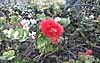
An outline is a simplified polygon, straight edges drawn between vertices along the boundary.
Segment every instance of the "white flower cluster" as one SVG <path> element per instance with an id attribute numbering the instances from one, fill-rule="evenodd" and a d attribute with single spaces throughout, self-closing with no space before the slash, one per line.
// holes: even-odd
<path id="1" fill-rule="evenodd" d="M 60 22 L 61 20 L 61 18 L 60 17 L 56 17 L 53 19 L 57 22 Z"/>
<path id="2" fill-rule="evenodd" d="M 23 19 L 23 20 L 19 22 L 20 26 L 24 28 L 24 29 L 28 29 L 33 25 L 37 23 L 37 20 L 33 19 L 27 20 L 29 19 L 25 20 L 27 19 Z"/>
<path id="3" fill-rule="evenodd" d="M 31 31 L 33 32 L 28 34 L 30 35 L 29 36 L 33 39 L 37 38 L 36 37 L 36 32 Z"/>
<path id="4" fill-rule="evenodd" d="M 94 19 L 94 15 L 90 15 L 89 17 L 90 19 Z"/>
<path id="5" fill-rule="evenodd" d="M 12 27 L 11 29 L 8 30 L 8 29 L 3 30 L 3 33 L 9 38 L 11 38 L 11 35 L 13 31 Z"/>

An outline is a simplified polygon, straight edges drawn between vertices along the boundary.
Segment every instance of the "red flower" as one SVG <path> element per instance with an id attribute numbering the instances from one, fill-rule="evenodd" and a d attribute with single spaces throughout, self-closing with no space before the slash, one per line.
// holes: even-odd
<path id="1" fill-rule="evenodd" d="M 90 49 L 88 49 L 88 51 L 87 49 L 85 53 L 88 55 L 92 54 L 94 52 Z"/>
<path id="2" fill-rule="evenodd" d="M 57 43 L 57 40 L 62 33 L 63 31 L 63 27 L 57 22 L 56 22 L 51 18 L 47 18 L 43 19 L 40 23 L 40 28 L 44 35 L 49 36 L 47 37 L 51 38 L 53 44 Z"/>
<path id="3" fill-rule="evenodd" d="M 19 21 L 18 26 L 23 27 L 23 26 Z"/>
<path id="4" fill-rule="evenodd" d="M 87 56 L 93 53 L 94 52 L 90 49 L 86 50 L 86 52 L 81 52 L 81 53 L 83 56 Z"/>
<path id="5" fill-rule="evenodd" d="M 82 55 L 86 57 L 89 55 L 85 52 L 83 52 Z"/>

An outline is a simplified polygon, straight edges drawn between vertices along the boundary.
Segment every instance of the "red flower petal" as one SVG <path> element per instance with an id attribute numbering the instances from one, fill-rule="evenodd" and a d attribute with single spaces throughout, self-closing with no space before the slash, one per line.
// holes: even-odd
<path id="1" fill-rule="evenodd" d="M 94 52 L 90 49 L 88 49 L 87 51 L 86 49 L 86 54 L 90 55 L 91 54 Z"/>
<path id="2" fill-rule="evenodd" d="M 43 19 L 40 23 L 40 28 L 44 35 L 45 35 L 51 38 L 52 42 L 58 42 L 56 41 L 58 37 L 62 34 L 63 30 L 63 27 L 57 22 L 56 22 L 51 18 L 47 18 Z M 54 38 L 55 38 L 55 39 L 54 40 Z"/>
<path id="3" fill-rule="evenodd" d="M 82 54 L 83 56 L 87 56 L 88 54 L 84 52 Z"/>
<path id="4" fill-rule="evenodd" d="M 57 44 L 58 42 L 57 43 L 58 39 L 59 38 L 53 37 L 51 39 L 52 44 Z"/>
<path id="5" fill-rule="evenodd" d="M 23 27 L 23 26 L 19 21 L 18 26 Z"/>

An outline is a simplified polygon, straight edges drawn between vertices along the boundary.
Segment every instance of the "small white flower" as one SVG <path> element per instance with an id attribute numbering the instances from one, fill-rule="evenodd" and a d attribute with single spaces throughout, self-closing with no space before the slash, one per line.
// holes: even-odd
<path id="1" fill-rule="evenodd" d="M 36 32 L 31 31 L 33 32 L 28 34 L 30 35 L 29 36 L 33 39 L 37 38 L 34 36 L 36 36 Z"/>
<path id="2" fill-rule="evenodd" d="M 22 24 L 23 28 L 25 28 L 29 27 L 30 21 L 29 20 L 25 20 L 25 19 L 20 22 Z"/>
<path id="3" fill-rule="evenodd" d="M 2 31 L 4 32 L 2 33 L 7 34 L 8 30 L 6 29 Z"/>
<path id="4" fill-rule="evenodd" d="M 99 37 L 100 39 L 100 36 Z"/>
<path id="5" fill-rule="evenodd" d="M 61 21 L 61 18 L 60 17 L 56 17 L 54 20 L 57 22 Z"/>
<path id="6" fill-rule="evenodd" d="M 54 6 L 56 7 L 54 8 L 59 9 L 59 6 L 57 5 Z"/>
<path id="7" fill-rule="evenodd" d="M 29 18 L 31 18 L 31 15 L 28 15 Z"/>
<path id="8" fill-rule="evenodd" d="M 62 4 L 66 4 L 66 0 L 63 0 L 62 3 Z"/>
<path id="9" fill-rule="evenodd" d="M 9 29 L 8 33 L 7 31 L 8 35 L 12 34 L 13 30 L 12 28 L 10 29 Z"/>
<path id="10" fill-rule="evenodd" d="M 86 17 L 84 18 L 87 20 L 90 18 Z"/>
<path id="11" fill-rule="evenodd" d="M 98 17 L 100 18 L 100 14 Z"/>
<path id="12" fill-rule="evenodd" d="M 28 12 L 31 12 L 33 10 L 29 9 Z"/>
<path id="13" fill-rule="evenodd" d="M 85 15 L 87 13 L 83 12 L 81 13 Z"/>
<path id="14" fill-rule="evenodd" d="M 10 9 L 8 10 L 11 12 L 14 10 Z"/>
<path id="15" fill-rule="evenodd" d="M 11 38 L 13 31 L 12 27 L 11 29 L 8 30 L 7 35 L 8 38 Z"/>
<path id="16" fill-rule="evenodd" d="M 30 19 L 30 21 L 32 24 L 36 24 L 38 22 L 34 19 Z"/>
<path id="17" fill-rule="evenodd" d="M 24 27 L 24 25 L 27 21 L 24 19 L 21 21 L 20 22 Z"/>
<path id="18" fill-rule="evenodd" d="M 37 38 L 36 37 L 32 35 L 31 38 L 33 39 Z"/>
<path id="19" fill-rule="evenodd" d="M 22 15 L 23 14 L 26 12 L 22 11 Z"/>
<path id="20" fill-rule="evenodd" d="M 95 7 L 92 7 L 92 9 L 95 9 Z"/>
<path id="21" fill-rule="evenodd" d="M 68 12 L 72 10 L 69 8 L 68 8 L 67 12 L 68 10 Z"/>
<path id="22" fill-rule="evenodd" d="M 14 13 L 18 14 L 20 13 L 16 12 Z"/>
<path id="23" fill-rule="evenodd" d="M 28 30 L 29 30 L 30 27 L 24 26 L 23 25 L 23 29 Z"/>
<path id="24" fill-rule="evenodd" d="M 22 24 L 23 29 L 29 29 L 32 25 L 37 23 L 37 20 L 33 19 L 27 20 L 29 19 L 25 20 L 27 19 L 22 19 L 24 20 L 20 21 L 21 26 Z"/>
<path id="25" fill-rule="evenodd" d="M 27 19 L 24 25 L 27 27 L 28 27 L 30 23 L 31 22 Z"/>
<path id="26" fill-rule="evenodd" d="M 4 20 L 5 18 L 4 17 L 0 17 L 0 19 Z"/>
<path id="27" fill-rule="evenodd" d="M 30 35 L 28 36 L 35 35 L 36 35 L 36 32 L 31 31 L 33 32 L 28 34 Z"/>
<path id="28" fill-rule="evenodd" d="M 94 15 L 91 15 L 88 17 L 93 19 L 94 17 Z"/>

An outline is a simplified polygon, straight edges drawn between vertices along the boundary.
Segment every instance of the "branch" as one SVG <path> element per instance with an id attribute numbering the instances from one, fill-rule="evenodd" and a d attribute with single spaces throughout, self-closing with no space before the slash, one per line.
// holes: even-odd
<path id="1" fill-rule="evenodd" d="M 96 5 L 84 4 L 77 4 L 72 7 L 80 6 L 83 6 L 94 7 L 100 8 L 100 6 Z"/>

